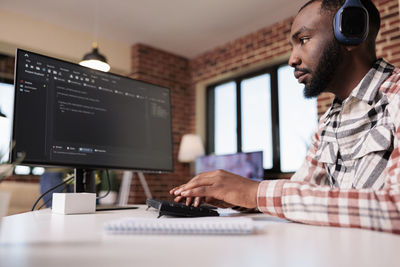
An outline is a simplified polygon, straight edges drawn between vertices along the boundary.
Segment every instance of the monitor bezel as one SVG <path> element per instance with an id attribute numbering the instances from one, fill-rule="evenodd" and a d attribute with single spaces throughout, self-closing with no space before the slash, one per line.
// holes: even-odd
<path id="1" fill-rule="evenodd" d="M 23 49 L 17 48 L 15 53 L 14 76 L 14 94 L 13 111 L 14 109 L 12 124 L 12 135 L 10 147 L 10 155 L 9 159 L 10 163 L 14 163 L 18 161 L 14 147 L 16 130 L 15 129 L 16 112 L 17 108 L 16 106 L 17 94 L 16 82 L 18 79 L 17 71 L 18 67 L 18 57 L 19 53 L 28 53 L 32 54 L 53 60 L 60 61 L 64 63 L 73 65 L 83 69 L 88 69 L 97 73 L 101 76 L 105 74 L 118 77 L 119 78 L 132 80 L 149 84 L 155 86 L 163 88 L 168 90 L 170 116 L 171 152 L 171 158 L 172 160 L 171 169 L 149 168 L 140 168 L 128 166 L 117 166 L 115 165 L 111 166 L 100 164 L 81 164 L 57 162 L 43 162 L 28 160 L 29 161 L 21 160 L 20 165 L 48 167 L 76 168 L 85 169 L 104 169 L 127 170 L 137 171 L 149 173 L 172 173 L 174 170 L 175 161 L 173 156 L 174 154 L 173 131 L 172 116 L 171 89 L 160 85 L 124 76 L 109 72 L 104 72 L 79 65 L 79 64 L 45 55 Z"/>

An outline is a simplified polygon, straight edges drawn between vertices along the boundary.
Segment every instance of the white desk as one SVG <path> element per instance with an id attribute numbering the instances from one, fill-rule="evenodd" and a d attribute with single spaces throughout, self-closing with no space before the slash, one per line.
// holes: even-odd
<path id="1" fill-rule="evenodd" d="M 103 235 L 102 228 L 103 222 L 128 216 L 154 217 L 158 214 L 153 210 L 145 211 L 143 204 L 138 210 L 106 211 L 83 215 L 62 215 L 52 214 L 50 210 L 43 210 L 5 217 L 2 222 L 0 236 L 0 266 L 66 266 L 70 267 L 87 266 L 171 266 L 175 267 L 184 266 L 225 266 L 230 267 L 241 266 L 304 266 L 308 267 L 351 266 L 400 266 L 400 258 L 397 257 L 400 250 L 400 236 L 378 232 L 355 229 L 321 227 L 290 223 L 261 214 L 253 215 L 260 230 L 257 234 L 246 236 L 193 236 L 149 235 L 109 236 Z"/>

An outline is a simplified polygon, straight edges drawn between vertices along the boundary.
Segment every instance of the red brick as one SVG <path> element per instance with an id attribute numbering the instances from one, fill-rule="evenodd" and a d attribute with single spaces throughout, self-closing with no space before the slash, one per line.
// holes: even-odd
<path id="1" fill-rule="evenodd" d="M 390 34 L 392 33 L 399 32 L 399 30 L 396 26 L 396 28 L 392 28 L 388 30 L 381 32 L 381 36 L 385 36 Z"/>
<path id="2" fill-rule="evenodd" d="M 400 23 L 400 19 L 398 18 L 395 19 L 389 22 L 389 25 L 392 26 L 395 24 L 399 24 Z"/>
<path id="3" fill-rule="evenodd" d="M 399 11 L 397 10 L 394 12 L 392 12 L 388 14 L 382 15 L 381 13 L 381 19 L 384 20 L 395 17 L 399 15 Z"/>
<path id="4" fill-rule="evenodd" d="M 382 49 L 385 51 L 395 49 L 399 47 L 400 46 L 400 42 L 389 42 L 389 45 L 383 47 Z"/>
<path id="5" fill-rule="evenodd" d="M 378 5 L 381 6 L 388 6 L 386 5 L 394 2 L 397 0 L 383 0 L 379 1 L 379 0 L 378 1 L 374 0 L 374 2 L 373 0 L 374 4 L 378 6 Z"/>

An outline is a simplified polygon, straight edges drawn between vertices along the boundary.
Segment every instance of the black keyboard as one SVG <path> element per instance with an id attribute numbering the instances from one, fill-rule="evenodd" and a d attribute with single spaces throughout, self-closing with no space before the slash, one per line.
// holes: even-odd
<path id="1" fill-rule="evenodd" d="M 194 217 L 215 216 L 219 216 L 218 212 L 212 209 L 205 207 L 200 207 L 188 206 L 182 203 L 180 203 L 169 201 L 153 199 L 147 199 L 146 203 L 147 203 L 148 207 L 153 207 L 159 211 L 159 217 L 166 215 L 178 217 Z"/>

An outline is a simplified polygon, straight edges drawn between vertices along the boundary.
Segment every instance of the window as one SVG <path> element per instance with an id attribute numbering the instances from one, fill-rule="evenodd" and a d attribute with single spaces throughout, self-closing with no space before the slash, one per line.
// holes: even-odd
<path id="1" fill-rule="evenodd" d="M 272 139 L 271 102 L 270 74 L 263 74 L 247 79 L 241 80 L 241 106 L 242 136 L 241 135 L 242 143 L 241 151 L 248 152 L 260 150 L 264 151 L 263 156 L 263 164 L 265 169 L 271 169 L 273 166 L 272 150 L 268 149 L 272 147 Z"/>
<path id="2" fill-rule="evenodd" d="M 280 147 L 281 171 L 286 172 L 296 171 L 302 164 L 311 143 L 312 136 L 316 129 L 317 125 L 317 104 L 316 99 L 305 99 L 303 95 L 303 85 L 298 84 L 297 80 L 293 76 L 293 69 L 288 66 L 283 66 L 278 69 L 278 85 L 279 107 L 279 133 Z"/>
<path id="3" fill-rule="evenodd" d="M 9 161 L 9 150 L 11 141 L 13 113 L 14 91 L 14 85 L 7 82 L 0 82 L 0 111 L 2 115 L 0 117 L 0 163 L 4 163 Z M 18 175 L 27 175 L 31 174 L 36 175 L 41 175 L 44 173 L 45 169 L 41 167 L 36 167 L 32 168 L 27 166 L 16 166 L 14 173 Z"/>
<path id="4" fill-rule="evenodd" d="M 311 141 L 312 135 L 316 129 L 318 120 L 316 99 L 305 99 L 303 95 L 303 85 L 299 84 L 293 74 L 293 68 L 283 63 L 270 68 L 208 87 L 207 94 L 207 152 L 219 155 L 240 152 L 263 151 L 265 172 L 292 172 L 297 170 L 303 161 Z"/>
<path id="5" fill-rule="evenodd" d="M 234 82 L 229 82 L 216 87 L 215 90 L 215 102 L 218 103 L 215 107 L 215 143 L 216 145 L 214 150 L 216 154 L 228 154 L 236 152 L 237 143 L 236 124 L 236 86 Z"/>
<path id="6" fill-rule="evenodd" d="M 12 84 L 0 82 L 0 111 L 2 115 L 0 117 L 0 163 L 7 162 L 9 159 L 9 151 L 11 136 L 11 132 L 13 113 L 14 86 Z"/>

